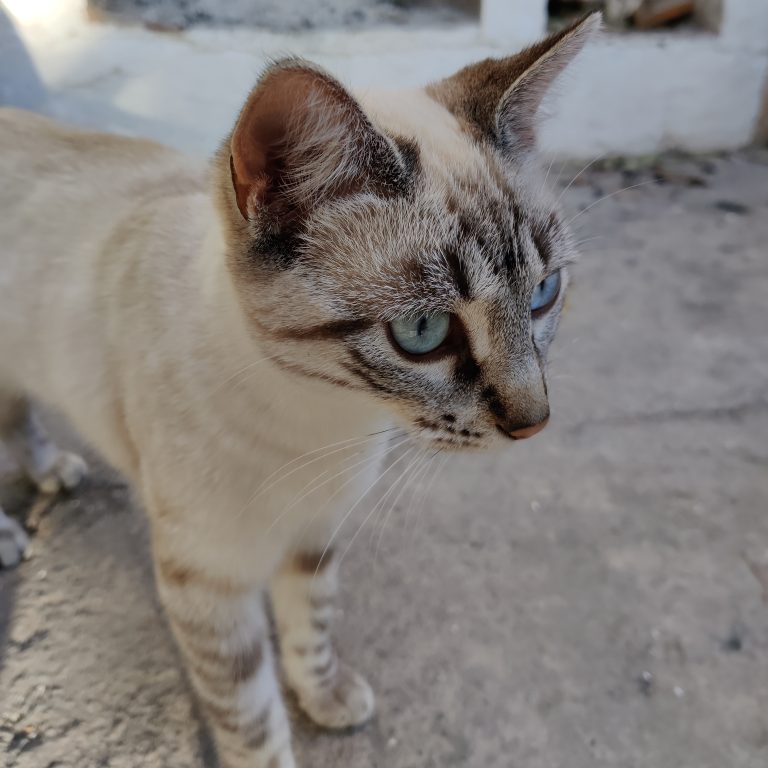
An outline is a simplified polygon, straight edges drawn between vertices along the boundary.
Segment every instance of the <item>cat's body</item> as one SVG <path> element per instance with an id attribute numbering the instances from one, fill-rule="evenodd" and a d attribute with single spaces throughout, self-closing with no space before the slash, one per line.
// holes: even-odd
<path id="1" fill-rule="evenodd" d="M 329 638 L 338 563 L 333 547 L 338 521 L 353 513 L 376 477 L 378 456 L 404 442 L 403 432 L 388 429 L 394 419 L 419 438 L 407 447 L 401 470 L 419 468 L 437 448 L 479 447 L 537 432 L 548 416 L 542 365 L 561 303 L 571 245 L 547 198 L 525 172 L 532 116 L 545 88 L 596 27 L 595 17 L 506 65 L 483 64 L 425 92 L 369 98 L 362 108 L 336 81 L 298 61 L 274 66 L 256 88 L 210 173 L 153 143 L 74 132 L 27 113 L 0 109 L 0 435 L 38 484 L 73 486 L 84 472 L 81 462 L 50 445 L 29 407 L 28 396 L 52 404 L 137 487 L 149 513 L 159 591 L 192 679 L 215 734 L 222 765 L 232 768 L 288 768 L 293 765 L 288 724 L 276 681 L 262 592 L 271 587 L 285 676 L 309 715 L 323 726 L 344 727 L 365 721 L 374 709 L 368 684 L 338 661 Z M 23 535 L 0 509 L 0 560 L 12 565 L 24 546 Z M 510 92 L 531 120 L 509 111 Z M 498 146 L 482 138 L 491 121 Z"/>
<path id="2" fill-rule="evenodd" d="M 244 568 L 252 559 L 259 570 L 284 549 L 279 524 L 266 539 L 256 535 L 272 522 L 262 494 L 258 503 L 250 498 L 264 480 L 291 459 L 325 445 L 386 428 L 386 414 L 371 407 L 369 400 L 349 391 L 342 400 L 322 382 L 307 382 L 276 368 L 248 334 L 224 259 L 224 240 L 206 172 L 172 150 L 147 142 L 72 131 L 31 113 L 0 109 L 3 180 L 18 180 L 0 188 L 0 242 L 4 242 L 2 280 L 10 289 L 1 296 L 0 391 L 26 394 L 57 407 L 104 456 L 144 491 L 162 483 L 167 503 L 184 508 L 200 505 L 214 522 L 212 536 L 231 522 L 218 509 L 243 509 L 234 537 L 225 542 L 203 537 L 212 550 L 224 544 L 234 560 L 238 547 L 244 547 Z M 295 473 L 290 485 L 274 484 L 267 507 L 290 501 L 297 481 L 302 484 L 349 456 L 337 455 Z M 188 543 L 191 558 L 216 572 L 215 558 L 208 564 L 197 539 Z M 60 243 L 77 241 L 77 259 Z M 97 162 L 102 150 L 107 162 Z"/>

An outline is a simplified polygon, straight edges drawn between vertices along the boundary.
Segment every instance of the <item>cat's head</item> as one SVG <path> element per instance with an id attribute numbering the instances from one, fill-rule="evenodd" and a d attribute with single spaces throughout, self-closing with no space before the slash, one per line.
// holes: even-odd
<path id="1" fill-rule="evenodd" d="M 390 404 L 419 436 L 442 447 L 478 447 L 501 439 L 529 437 L 545 425 L 549 415 L 545 367 L 546 352 L 558 324 L 574 250 L 569 232 L 533 163 L 535 115 L 546 90 L 601 24 L 597 14 L 514 56 L 481 62 L 423 90 L 355 98 L 334 78 L 303 61 L 287 60 L 269 67 L 253 91 L 220 155 L 222 203 L 228 236 L 230 269 L 248 318 L 266 353 L 292 375 L 324 380 L 334 386 L 363 391 Z"/>

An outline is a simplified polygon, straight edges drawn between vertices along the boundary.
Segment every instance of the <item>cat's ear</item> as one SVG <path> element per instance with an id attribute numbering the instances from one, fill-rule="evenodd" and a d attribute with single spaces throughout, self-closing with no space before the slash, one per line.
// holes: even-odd
<path id="1" fill-rule="evenodd" d="M 579 21 L 517 54 L 503 59 L 488 59 L 467 67 L 452 76 L 429 87 L 428 93 L 445 106 L 479 137 L 490 139 L 504 150 L 515 152 L 524 152 L 532 149 L 535 143 L 536 114 L 545 95 L 555 79 L 569 64 L 601 27 L 601 13 L 594 12 Z"/>
<path id="2" fill-rule="evenodd" d="M 358 103 L 338 81 L 308 63 L 297 60 L 289 60 L 270 67 L 250 95 L 239 117 L 230 141 L 230 167 L 237 205 L 243 217 L 249 219 L 267 213 L 276 226 L 282 227 L 298 220 L 321 201 L 362 191 L 386 192 L 404 181 L 405 164 L 395 144 L 375 128 Z"/>

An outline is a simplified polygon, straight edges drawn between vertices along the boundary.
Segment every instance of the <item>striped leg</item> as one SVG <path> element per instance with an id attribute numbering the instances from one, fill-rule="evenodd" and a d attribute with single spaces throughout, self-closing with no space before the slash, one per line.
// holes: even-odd
<path id="1" fill-rule="evenodd" d="M 303 710 L 317 724 L 330 729 L 341 729 L 362 724 L 369 720 L 374 710 L 374 696 L 367 682 L 359 675 L 339 661 L 332 642 L 331 631 L 338 588 L 338 565 L 331 551 L 321 560 L 320 552 L 301 551 L 290 556 L 273 578 L 272 587 L 273 606 L 280 639 L 282 663 L 288 684 L 296 694 Z"/>
<path id="2" fill-rule="evenodd" d="M 209 575 L 158 551 L 156 555 L 156 570 L 160 595 L 165 605 L 173 632 L 186 663 L 189 675 L 211 727 L 217 747 L 221 768 L 295 768 L 290 741 L 290 728 L 275 673 L 267 619 L 261 588 L 242 585 Z"/>

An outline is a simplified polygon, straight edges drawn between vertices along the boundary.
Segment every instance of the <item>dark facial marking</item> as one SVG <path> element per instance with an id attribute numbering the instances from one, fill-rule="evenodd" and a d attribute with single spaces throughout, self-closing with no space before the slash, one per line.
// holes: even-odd
<path id="1" fill-rule="evenodd" d="M 396 391 L 394 390 L 383 381 L 379 370 L 366 359 L 359 350 L 350 346 L 347 350 L 350 356 L 353 360 L 355 364 L 342 363 L 343 367 L 358 378 L 363 380 L 368 386 L 378 392 L 389 395 L 397 395 Z"/>
<path id="2" fill-rule="evenodd" d="M 454 372 L 455 377 L 464 385 L 471 385 L 478 377 L 480 373 L 480 369 L 468 348 L 458 359 Z"/>
<path id="3" fill-rule="evenodd" d="M 360 386 L 336 377 L 310 370 L 293 362 L 286 361 L 274 356 L 273 360 L 276 365 L 292 373 L 306 377 L 320 380 L 344 388 L 362 390 Z"/>
<path id="4" fill-rule="evenodd" d="M 454 283 L 461 298 L 467 301 L 470 297 L 470 292 L 469 281 L 460 257 L 457 251 L 452 248 L 448 248 L 444 255 L 450 270 Z"/>
<path id="5" fill-rule="evenodd" d="M 553 255 L 553 245 L 550 232 L 540 225 L 535 225 L 531 227 L 531 233 L 534 244 L 545 265 L 550 265 Z"/>
<path id="6" fill-rule="evenodd" d="M 394 135 L 393 140 L 399 151 L 405 170 L 406 176 L 412 181 L 420 167 L 420 154 L 418 145 L 416 141 L 412 139 Z"/>
<path id="7" fill-rule="evenodd" d="M 497 390 L 492 386 L 487 386 L 481 393 L 481 397 L 486 403 L 490 412 L 495 416 L 502 419 L 506 417 L 506 410 L 498 395 Z"/>
<path id="8" fill-rule="evenodd" d="M 456 418 L 454 415 L 450 414 L 443 414 L 441 418 L 445 421 L 451 424 L 456 422 Z"/>
<path id="9" fill-rule="evenodd" d="M 372 326 L 372 321 L 365 319 L 342 319 L 304 328 L 292 328 L 279 331 L 275 334 L 278 338 L 301 341 L 313 341 L 343 338 L 366 330 Z"/>

